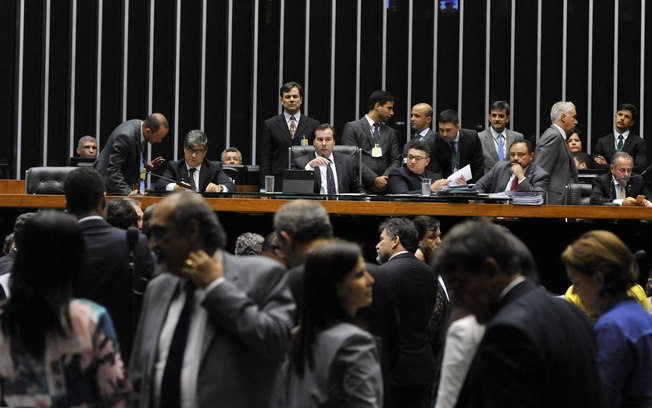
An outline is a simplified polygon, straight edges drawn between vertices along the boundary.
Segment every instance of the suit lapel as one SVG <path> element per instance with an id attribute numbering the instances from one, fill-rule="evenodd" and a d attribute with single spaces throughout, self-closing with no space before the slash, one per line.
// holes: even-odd
<path id="1" fill-rule="evenodd" d="M 290 133 L 289 128 L 285 119 L 284 113 L 283 113 L 277 116 L 277 123 L 282 133 L 290 140 L 292 140 L 292 137 Z M 297 127 L 297 132 L 299 131 L 299 127 Z"/>
<path id="2" fill-rule="evenodd" d="M 198 190 L 201 192 L 205 191 L 205 186 L 208 184 L 206 178 L 207 180 L 207 175 L 210 169 L 209 168 L 209 164 L 207 160 L 203 160 L 200 171 L 199 178 Z"/>

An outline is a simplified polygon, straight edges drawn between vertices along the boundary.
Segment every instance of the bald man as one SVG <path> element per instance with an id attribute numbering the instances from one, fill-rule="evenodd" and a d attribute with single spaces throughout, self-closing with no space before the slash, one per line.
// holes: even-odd
<path id="1" fill-rule="evenodd" d="M 426 103 L 417 103 L 412 107 L 411 114 L 411 127 L 413 132 L 411 138 L 404 146 L 402 155 L 404 162 L 407 155 L 408 146 L 412 140 L 427 141 L 437 134 L 431 129 L 433 112 L 432 106 Z"/>

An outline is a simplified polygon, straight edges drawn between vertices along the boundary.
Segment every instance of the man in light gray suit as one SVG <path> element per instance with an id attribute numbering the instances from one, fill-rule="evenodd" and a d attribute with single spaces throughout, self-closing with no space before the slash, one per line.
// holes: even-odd
<path id="1" fill-rule="evenodd" d="M 509 160 L 509 149 L 513 142 L 517 140 L 523 140 L 523 134 L 507 129 L 507 125 L 510 120 L 510 105 L 504 101 L 496 101 L 490 107 L 489 119 L 490 127 L 478 133 L 482 144 L 484 162 L 485 174 L 489 172 L 499 160 Z"/>
<path id="2" fill-rule="evenodd" d="M 551 120 L 552 124 L 540 137 L 535 154 L 535 162 L 550 174 L 550 183 L 548 189 L 548 204 L 562 205 L 565 201 L 565 187 L 569 183 L 578 181 L 578 172 L 573 158 L 567 147 L 566 138 L 578 123 L 575 105 L 571 102 L 559 101 L 552 106 L 551 113 Z"/>
<path id="3" fill-rule="evenodd" d="M 509 161 L 500 161 L 476 183 L 476 187 L 480 192 L 487 193 L 497 193 L 505 191 L 532 192 L 542 195 L 546 192 L 550 181 L 550 177 L 548 173 L 535 163 L 533 163 L 534 155 L 534 148 L 529 140 L 522 139 L 514 142 L 510 147 L 509 156 Z"/>
<path id="4" fill-rule="evenodd" d="M 150 246 L 166 272 L 149 282 L 130 363 L 130 372 L 140 407 L 220 406 L 229 407 L 269 407 L 275 381 L 289 343 L 295 307 L 288 288 L 285 270 L 278 262 L 258 256 L 235 257 L 223 250 L 225 234 L 214 212 L 199 195 L 188 192 L 178 192 L 167 197 L 157 205 L 150 221 Z"/>

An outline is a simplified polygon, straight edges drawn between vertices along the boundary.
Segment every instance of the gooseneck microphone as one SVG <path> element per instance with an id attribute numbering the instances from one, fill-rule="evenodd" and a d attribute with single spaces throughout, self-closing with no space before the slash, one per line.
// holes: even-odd
<path id="1" fill-rule="evenodd" d="M 177 181 L 173 179 L 157 174 L 153 173 L 150 171 L 146 171 L 146 173 L 154 177 L 161 179 L 170 183 L 174 183 L 177 185 L 187 189 L 192 189 L 192 186 L 188 183 L 184 181 Z"/>

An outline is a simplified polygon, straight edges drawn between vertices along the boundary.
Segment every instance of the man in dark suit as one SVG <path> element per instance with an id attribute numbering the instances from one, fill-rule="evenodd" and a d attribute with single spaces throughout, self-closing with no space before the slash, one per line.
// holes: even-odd
<path id="1" fill-rule="evenodd" d="M 431 191 L 439 191 L 443 186 L 448 185 L 448 180 L 443 178 L 439 175 L 426 169 L 430 161 L 430 149 L 425 141 L 415 140 L 409 142 L 406 166 L 392 169 L 389 174 L 389 182 L 388 193 L 393 194 L 422 194 L 421 185 L 424 178 L 430 179 L 430 187 Z"/>
<path id="2" fill-rule="evenodd" d="M 536 275 L 536 267 L 531 253 L 523 243 L 503 226 L 496 225 L 485 218 L 457 224 L 447 235 L 435 253 L 435 270 L 440 271 L 453 294 L 455 304 L 468 308 L 480 324 L 486 324 L 486 330 L 465 380 L 456 407 L 500 407 L 603 407 L 602 389 L 597 368 L 595 342 L 591 325 L 580 309 L 561 298 L 547 292 L 532 281 L 531 276 Z"/>
<path id="3" fill-rule="evenodd" d="M 358 163 L 352 156 L 332 151 L 335 145 L 334 130 L 330 124 L 325 123 L 316 128 L 313 144 L 316 152 L 293 159 L 292 167 L 298 169 L 314 170 L 315 182 L 314 193 L 325 194 L 354 193 L 363 193 L 365 192 L 359 179 L 359 172 Z M 331 184 L 329 190 L 329 179 Z"/>
<path id="4" fill-rule="evenodd" d="M 408 153 L 409 145 L 411 141 L 422 141 L 426 142 L 437 135 L 431 127 L 432 125 L 433 109 L 428 103 L 417 103 L 412 107 L 411 114 L 411 126 L 413 133 L 413 135 L 411 139 L 405 143 L 402 153 L 403 162 L 406 163 L 405 159 Z"/>
<path id="5" fill-rule="evenodd" d="M 287 168 L 289 147 L 293 145 L 301 145 L 306 146 L 312 144 L 315 130 L 320 124 L 317 120 L 301 114 L 300 109 L 303 99 L 303 89 L 301 85 L 295 82 L 287 82 L 280 89 L 280 100 L 284 113 L 265 120 L 262 132 L 259 135 L 257 144 L 258 148 L 258 161 L 260 169 L 260 179 L 261 187 L 264 187 L 265 175 L 275 175 L 274 191 L 282 191 L 282 170 Z"/>
<path id="6" fill-rule="evenodd" d="M 476 181 L 484 174 L 484 167 L 483 150 L 480 140 L 476 131 L 467 129 L 461 129 L 458 116 L 455 111 L 448 109 L 441 112 L 438 117 L 438 136 L 429 140 L 430 154 L 430 162 L 428 168 L 432 172 L 440 174 L 443 178 L 447 178 L 456 171 L 467 165 L 470 165 L 472 176 L 471 180 L 464 180 L 468 183 Z"/>
<path id="7" fill-rule="evenodd" d="M 612 158 L 612 163 L 610 167 L 610 172 L 594 177 L 592 181 L 592 190 L 590 200 L 591 205 L 597 205 L 609 203 L 614 203 L 621 206 L 641 206 L 650 207 L 652 204 L 645 198 L 638 199 L 639 196 L 649 197 L 650 193 L 646 186 L 646 182 L 640 175 L 633 173 L 633 166 L 634 160 L 632 156 L 625 152 L 616 152 Z"/>
<path id="8" fill-rule="evenodd" d="M 379 193 L 385 191 L 387 187 L 389 171 L 401 165 L 401 158 L 396 131 L 384 123 L 389 121 L 393 115 L 394 97 L 391 93 L 381 90 L 377 90 L 370 95 L 367 114 L 359 120 L 346 123 L 342 135 L 342 144 L 361 147 L 363 164 L 362 175 L 362 184 L 366 191 L 372 193 Z"/>
<path id="9" fill-rule="evenodd" d="M 384 384 L 385 407 L 429 407 L 430 396 L 436 370 L 435 357 L 429 341 L 428 324 L 436 301 L 438 284 L 436 275 L 430 267 L 413 256 L 420 240 L 412 220 L 404 218 L 390 218 L 380 225 L 380 240 L 376 246 L 377 260 L 381 265 L 373 275 L 375 281 L 374 288 L 374 301 L 371 306 L 359 311 L 359 319 L 372 333 L 382 339 L 382 365 Z"/>
<path id="10" fill-rule="evenodd" d="M 153 113 L 146 120 L 135 119 L 126 121 L 114 129 L 94 164 L 94 168 L 98 170 L 103 178 L 107 194 L 131 195 L 144 193 L 144 170 L 151 171 L 157 167 L 165 161 L 162 157 L 158 157 L 146 164 L 146 142 L 151 144 L 160 143 L 168 133 L 169 126 L 166 117 L 159 113 Z"/>
<path id="11" fill-rule="evenodd" d="M 81 167 L 69 173 L 64 182 L 64 188 L 66 199 L 66 209 L 78 218 L 86 246 L 87 257 L 82 274 L 78 279 L 74 291 L 74 296 L 87 298 L 105 306 L 113 319 L 120 344 L 123 358 L 128 361 L 136 326 L 140 312 L 141 296 L 136 296 L 134 292 L 142 292 L 144 284 L 154 273 L 154 259 L 147 246 L 147 238 L 142 234 L 137 234 L 138 239 L 134 248 L 129 248 L 126 231 L 109 225 L 103 217 L 106 205 L 104 185 L 98 171 L 88 167 Z M 134 269 L 130 269 L 129 258 L 132 251 L 134 255 Z"/>
<path id="12" fill-rule="evenodd" d="M 10 250 L 8 254 L 0 258 L 0 284 L 3 288 L 4 297 L 10 296 L 9 285 L 9 281 L 14 262 L 17 254 L 17 249 L 15 245 L 16 237 L 22 235 L 22 228 L 26 222 L 36 214 L 35 212 L 27 212 L 19 215 L 14 222 L 14 228 L 13 232 L 14 238 L 14 246 Z"/>
<path id="13" fill-rule="evenodd" d="M 496 101 L 489 107 L 489 128 L 484 130 L 478 134 L 482 144 L 485 174 L 491 170 L 498 161 L 505 160 L 509 160 L 509 149 L 513 142 L 517 140 L 524 140 L 524 135 L 507 128 L 507 125 L 511 119 L 510 114 L 510 105 L 505 101 Z"/>
<path id="14" fill-rule="evenodd" d="M 497 193 L 505 191 L 533 192 L 543 196 L 547 190 L 550 178 L 547 172 L 533 162 L 534 156 L 534 148 L 529 140 L 521 139 L 511 144 L 509 151 L 509 161 L 500 161 L 475 184 L 479 192 L 488 193 Z"/>
<path id="15" fill-rule="evenodd" d="M 572 155 L 567 147 L 566 138 L 570 135 L 577 124 L 577 114 L 575 106 L 572 102 L 558 101 L 551 109 L 551 117 L 552 125 L 541 135 L 535 151 L 535 162 L 550 175 L 550 182 L 548 188 L 548 204 L 560 205 L 565 204 L 565 190 L 567 184 L 578 182 L 578 172 Z"/>
<path id="16" fill-rule="evenodd" d="M 169 162 L 166 169 L 155 185 L 157 190 L 173 191 L 183 189 L 189 189 L 196 192 L 231 192 L 235 191 L 235 187 L 231 179 L 224 173 L 222 163 L 218 161 L 210 161 L 205 158 L 208 148 L 208 140 L 206 135 L 203 131 L 195 129 L 188 132 L 184 139 L 184 159 L 174 162 Z M 180 186 L 179 183 L 186 186 Z"/>
<path id="17" fill-rule="evenodd" d="M 612 133 L 599 138 L 594 148 L 594 157 L 597 168 L 609 168 L 614 154 L 618 151 L 624 151 L 634 158 L 634 162 L 633 172 L 641 174 L 647 165 L 647 148 L 646 141 L 639 136 L 630 132 L 631 127 L 635 124 L 637 109 L 633 104 L 622 104 L 618 106 L 614 121 L 615 127 Z"/>
<path id="18" fill-rule="evenodd" d="M 269 407 L 281 365 L 288 350 L 295 306 L 287 286 L 286 270 L 277 262 L 262 256 L 235 257 L 223 249 L 226 239 L 225 233 L 215 213 L 201 196 L 186 191 L 169 195 L 157 204 L 150 222 L 151 232 L 150 245 L 165 272 L 155 278 L 148 286 L 137 333 L 130 365 L 130 374 L 141 407 L 164 406 L 180 406 Z"/>

